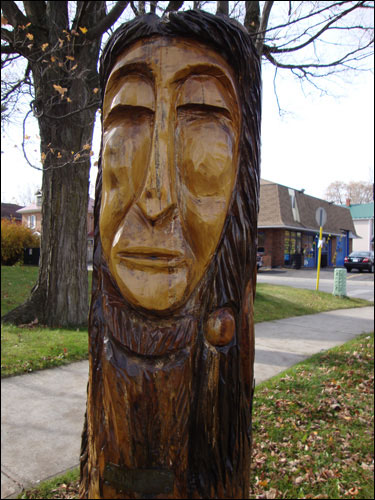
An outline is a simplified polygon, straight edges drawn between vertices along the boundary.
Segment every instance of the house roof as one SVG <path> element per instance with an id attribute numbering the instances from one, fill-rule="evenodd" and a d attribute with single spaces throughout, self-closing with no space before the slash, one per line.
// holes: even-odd
<path id="1" fill-rule="evenodd" d="M 16 211 L 21 214 L 34 213 L 40 213 L 42 208 L 42 207 L 35 204 L 31 204 L 27 206 Z"/>
<path id="2" fill-rule="evenodd" d="M 22 208 L 21 206 L 19 210 L 17 210 L 17 213 L 23 214 L 30 213 L 40 213 L 42 208 L 42 207 L 35 204 L 31 204 L 27 206 Z M 89 213 L 93 213 L 94 209 L 94 203 L 95 199 L 89 198 L 88 205 L 88 211 Z"/>
<path id="3" fill-rule="evenodd" d="M 21 206 L 16 204 L 8 203 L 1 203 L 1 218 L 13 218 L 17 220 L 21 220 L 22 216 L 16 212 L 19 209 L 23 207 Z"/>
<path id="4" fill-rule="evenodd" d="M 350 205 L 349 209 L 353 219 L 373 219 L 374 217 L 374 202 L 370 202 L 372 203 L 360 204 L 356 204 Z"/>
<path id="5" fill-rule="evenodd" d="M 277 227 L 289 229 L 300 230 L 319 231 L 319 226 L 315 218 L 317 209 L 321 207 L 324 208 L 327 214 L 327 220 L 323 228 L 323 232 L 336 235 L 340 235 L 345 231 L 351 231 L 355 237 L 356 233 L 350 211 L 345 208 L 305 194 L 301 191 L 268 181 L 261 180 L 260 187 L 260 209 L 258 223 L 259 228 Z"/>

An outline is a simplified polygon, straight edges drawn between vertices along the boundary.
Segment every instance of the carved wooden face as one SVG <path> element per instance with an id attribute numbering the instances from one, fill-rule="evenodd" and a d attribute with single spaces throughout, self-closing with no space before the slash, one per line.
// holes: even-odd
<path id="1" fill-rule="evenodd" d="M 104 256 L 123 296 L 133 305 L 163 313 L 176 309 L 186 302 L 202 277 L 214 255 L 221 236 L 237 174 L 240 125 L 240 114 L 237 93 L 231 68 L 219 54 L 197 42 L 180 39 L 157 37 L 138 41 L 119 56 L 108 78 L 103 104 L 102 197 L 100 216 L 100 232 Z"/>

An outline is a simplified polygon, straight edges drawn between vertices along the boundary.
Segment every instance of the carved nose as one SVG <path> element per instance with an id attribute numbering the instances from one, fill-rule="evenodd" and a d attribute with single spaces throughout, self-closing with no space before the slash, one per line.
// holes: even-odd
<path id="1" fill-rule="evenodd" d="M 176 205 L 167 194 L 169 190 L 167 186 L 160 186 L 160 189 L 149 186 L 143 190 L 137 204 L 146 218 L 153 222 L 166 217 L 174 211 Z"/>
<path id="2" fill-rule="evenodd" d="M 174 211 L 176 204 L 172 191 L 171 180 L 171 174 L 169 160 L 168 142 L 167 133 L 165 136 L 156 130 L 153 139 L 153 143 L 145 183 L 137 203 L 144 216 L 151 221 L 154 222 L 169 215 Z"/>

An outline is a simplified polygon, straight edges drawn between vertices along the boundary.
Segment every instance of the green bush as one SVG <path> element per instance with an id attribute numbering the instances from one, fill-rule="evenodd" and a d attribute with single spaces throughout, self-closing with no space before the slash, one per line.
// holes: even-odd
<path id="1" fill-rule="evenodd" d="M 40 246 L 39 237 L 32 232 L 32 230 L 23 225 L 18 223 L 14 220 L 2 219 L 1 222 L 1 264 L 8 265 L 13 265 L 18 262 L 23 262 L 23 254 L 24 248 L 36 248 Z"/>

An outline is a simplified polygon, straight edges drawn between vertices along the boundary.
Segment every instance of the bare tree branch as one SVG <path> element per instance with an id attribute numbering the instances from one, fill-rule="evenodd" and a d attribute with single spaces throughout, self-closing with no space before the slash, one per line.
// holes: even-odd
<path id="1" fill-rule="evenodd" d="M 17 82 L 13 85 L 11 85 L 9 89 L 3 93 L 2 91 L 1 100 L 2 102 L 6 102 L 11 94 L 12 94 L 24 84 L 28 79 L 29 81 L 29 76 L 31 71 L 31 67 L 28 63 L 25 73 L 24 77 Z"/>
<path id="2" fill-rule="evenodd" d="M 260 32 L 258 35 L 256 43 L 256 47 L 258 54 L 261 54 L 264 41 L 264 34 L 267 28 L 268 22 L 272 7 L 274 3 L 273 1 L 265 1 L 263 8 L 260 25 Z"/>
<path id="3" fill-rule="evenodd" d="M 263 53 L 265 56 L 271 63 L 280 68 L 301 70 L 302 71 L 308 68 L 326 68 L 339 65 L 345 63 L 360 59 L 359 52 L 363 51 L 369 47 L 373 44 L 373 39 L 364 46 L 347 53 L 339 59 L 324 64 L 324 63 L 291 64 L 284 64 L 278 61 L 268 52 Z M 352 58 L 349 57 L 355 55 L 358 57 Z M 363 56 L 367 58 L 367 55 Z"/>
<path id="4" fill-rule="evenodd" d="M 216 15 L 218 14 L 227 15 L 228 17 L 229 13 L 229 2 L 227 1 L 217 1 L 217 6 Z"/>
<path id="5" fill-rule="evenodd" d="M 177 11 L 181 8 L 185 1 L 171 0 L 168 5 L 165 11 L 165 13 L 172 11 Z"/>
<path id="6" fill-rule="evenodd" d="M 259 32 L 260 22 L 260 9 L 258 1 L 245 1 L 245 14 L 244 25 L 247 29 L 249 33 L 255 35 Z"/>
<path id="7" fill-rule="evenodd" d="M 324 12 L 329 11 L 348 3 L 345 1 L 340 1 L 327 5 L 320 9 L 314 11 L 310 11 L 308 14 L 298 17 L 295 19 L 288 19 L 288 21 L 284 23 L 273 26 L 268 27 L 266 31 L 269 33 L 272 31 L 279 30 L 283 28 L 289 27 L 295 24 L 305 20 L 310 19 L 315 16 L 318 16 Z M 357 4 L 357 8 L 369 8 L 373 9 L 374 8 L 366 5 L 365 6 L 365 2 L 360 2 L 360 5 Z"/>
<path id="8" fill-rule="evenodd" d="M 333 24 L 357 8 L 358 8 L 358 4 L 352 7 L 335 16 L 320 30 L 307 41 L 297 46 L 283 49 L 276 47 L 269 47 L 269 51 L 273 53 L 290 52 L 299 50 L 305 47 L 317 39 Z M 362 4 L 365 2 L 360 2 L 358 3 Z"/>
<path id="9" fill-rule="evenodd" d="M 21 25 L 25 25 L 30 21 L 22 12 L 18 7 L 14 1 L 8 1 L 6 0 L 1 2 L 1 8 L 10 25 L 11 25 L 15 28 Z"/>
<path id="10" fill-rule="evenodd" d="M 31 1 L 24 1 L 23 4 L 27 15 L 30 21 L 34 25 L 39 26 L 45 26 L 46 11 L 46 3 L 43 1 L 33 0 Z"/>
<path id="11" fill-rule="evenodd" d="M 139 11 L 138 10 L 135 6 L 133 1 L 131 1 L 130 4 L 134 14 L 136 15 L 134 16 L 138 16 L 139 15 Z"/>
<path id="12" fill-rule="evenodd" d="M 86 35 L 86 39 L 91 40 L 97 38 L 110 28 L 117 20 L 129 4 L 129 1 L 125 1 L 119 0 L 108 14 L 93 28 L 89 29 Z"/>
<path id="13" fill-rule="evenodd" d="M 144 15 L 146 13 L 145 2 L 146 1 L 142 0 L 138 1 L 138 10 L 140 15 Z"/>

